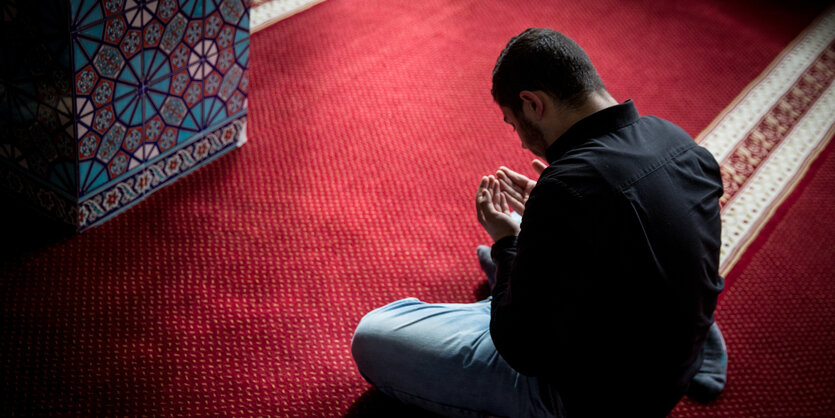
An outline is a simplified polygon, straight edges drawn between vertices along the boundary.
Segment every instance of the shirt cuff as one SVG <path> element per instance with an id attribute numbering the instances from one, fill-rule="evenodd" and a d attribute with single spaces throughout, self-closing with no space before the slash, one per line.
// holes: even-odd
<path id="1" fill-rule="evenodd" d="M 508 236 L 503 238 L 502 238 L 494 243 L 491 249 L 491 257 L 495 260 L 497 259 L 500 252 L 504 250 L 511 249 L 515 249 L 517 245 L 517 236 Z"/>

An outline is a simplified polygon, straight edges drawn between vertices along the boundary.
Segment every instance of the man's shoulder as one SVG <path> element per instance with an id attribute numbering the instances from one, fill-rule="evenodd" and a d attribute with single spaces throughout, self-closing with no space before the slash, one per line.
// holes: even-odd
<path id="1" fill-rule="evenodd" d="M 575 197 L 588 199 L 593 196 L 610 199 L 629 183 L 667 163 L 681 153 L 699 146 L 689 134 L 673 123 L 657 116 L 642 116 L 634 123 L 616 130 L 586 140 L 564 153 L 557 159 L 549 162 L 549 166 L 541 176 L 539 182 L 552 193 L 556 189 L 562 189 Z"/>
<path id="2" fill-rule="evenodd" d="M 592 164 L 583 157 L 576 158 L 566 158 L 549 165 L 540 176 L 531 194 L 534 201 L 556 199 L 563 205 L 588 199 L 604 190 L 607 186 Z M 546 194 L 550 199 L 539 199 Z"/>

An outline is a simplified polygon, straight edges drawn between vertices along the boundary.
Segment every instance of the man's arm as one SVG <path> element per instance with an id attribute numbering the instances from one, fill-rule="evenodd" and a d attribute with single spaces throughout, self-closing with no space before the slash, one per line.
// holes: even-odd
<path id="1" fill-rule="evenodd" d="M 585 257 L 580 249 L 585 238 L 578 233 L 576 213 L 578 199 L 558 181 L 545 179 L 539 182 L 531 195 L 518 237 L 506 237 L 497 241 L 492 248 L 492 256 L 497 266 L 497 277 L 492 296 L 491 336 L 500 354 L 515 370 L 527 375 L 542 375 L 555 356 L 559 347 L 567 342 L 561 340 L 576 308 L 573 290 L 582 285 L 583 272 L 579 271 Z"/>

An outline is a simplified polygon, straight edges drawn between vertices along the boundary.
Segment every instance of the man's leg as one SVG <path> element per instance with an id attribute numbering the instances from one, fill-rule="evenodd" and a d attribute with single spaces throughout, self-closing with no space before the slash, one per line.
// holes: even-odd
<path id="1" fill-rule="evenodd" d="M 367 314 L 358 325 L 352 343 L 352 352 L 359 371 L 366 379 L 388 395 L 406 403 L 449 416 L 560 416 L 561 403 L 555 391 L 537 379 L 521 375 L 510 367 L 497 352 L 489 334 L 490 300 L 469 304 L 427 304 L 411 298 L 392 303 Z"/>

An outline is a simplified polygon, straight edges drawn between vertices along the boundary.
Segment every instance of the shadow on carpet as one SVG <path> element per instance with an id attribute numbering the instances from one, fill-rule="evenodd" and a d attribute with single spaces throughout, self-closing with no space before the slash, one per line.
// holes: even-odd
<path id="1" fill-rule="evenodd" d="M 0 205 L 0 217 L 3 221 L 0 225 L 0 262 L 14 262 L 26 254 L 50 247 L 73 236 L 75 232 L 71 226 L 54 220 L 15 201 L 7 195 L 0 193 L 0 197 L 9 204 Z"/>
<path id="2" fill-rule="evenodd" d="M 442 416 L 418 408 L 405 405 L 387 396 L 375 388 L 369 389 L 353 403 L 345 415 L 346 418 L 387 418 L 391 417 L 414 418 L 433 418 Z"/>

